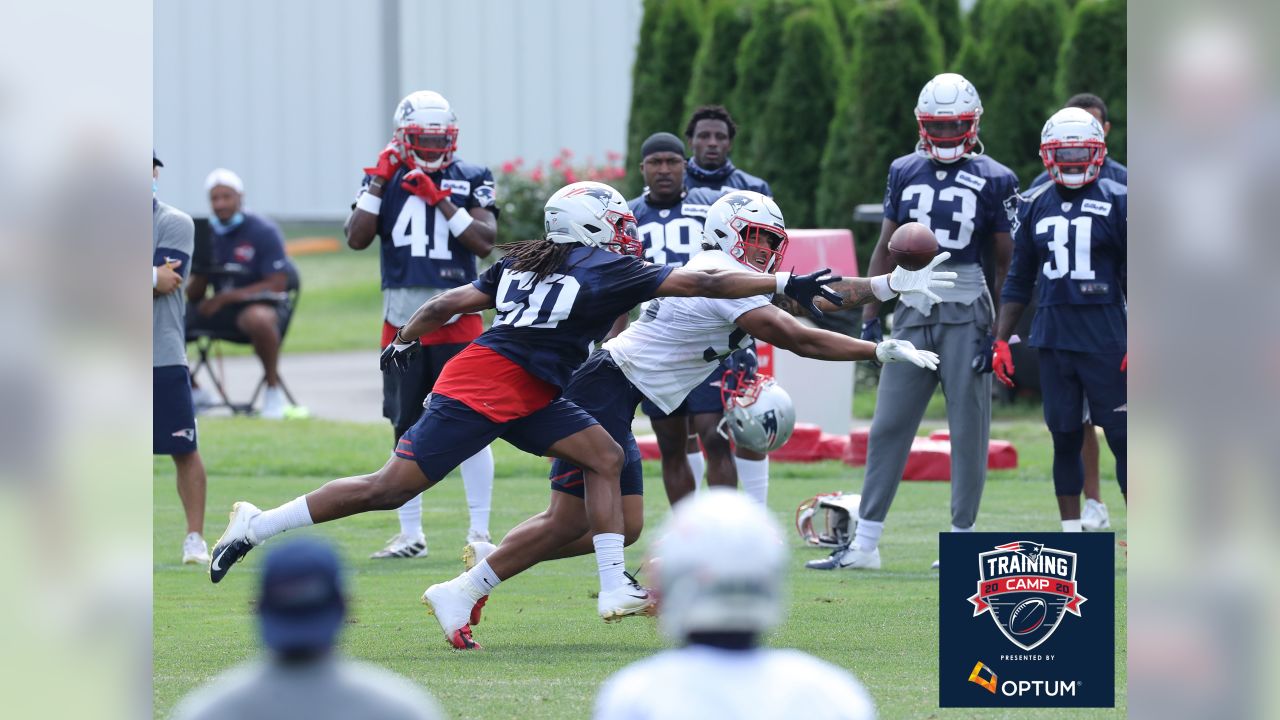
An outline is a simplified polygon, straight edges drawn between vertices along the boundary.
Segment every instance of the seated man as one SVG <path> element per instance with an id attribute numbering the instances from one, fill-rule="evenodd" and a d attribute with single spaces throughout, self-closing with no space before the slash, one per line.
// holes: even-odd
<path id="1" fill-rule="evenodd" d="M 261 414 L 264 418 L 281 419 L 285 411 L 285 396 L 279 384 L 277 367 L 280 344 L 280 305 L 287 287 L 287 260 L 281 230 L 268 219 L 242 210 L 243 184 L 239 176 L 230 170 L 219 168 L 211 172 L 206 180 L 212 214 L 209 222 L 212 232 L 212 271 L 206 274 L 193 272 L 187 291 L 192 307 L 187 314 L 187 330 L 239 331 L 248 337 L 263 366 L 266 384 Z M 215 294 L 205 298 L 211 278 Z"/>

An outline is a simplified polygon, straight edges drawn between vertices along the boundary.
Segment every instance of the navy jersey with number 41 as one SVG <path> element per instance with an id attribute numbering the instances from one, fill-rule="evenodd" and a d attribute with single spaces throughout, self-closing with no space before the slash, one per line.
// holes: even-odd
<path id="1" fill-rule="evenodd" d="M 1127 350 L 1124 282 L 1127 264 L 1127 187 L 1108 179 L 1101 179 L 1075 191 L 1050 183 L 1035 187 L 1026 193 L 1009 200 L 1009 210 L 1014 219 L 1014 257 L 1001 295 L 1002 302 L 1029 303 L 1033 287 L 1038 286 L 1036 311 L 1029 340 L 1032 346 L 1082 352 L 1121 352 Z"/>
<path id="2" fill-rule="evenodd" d="M 558 270 L 536 283 L 532 272 L 510 270 L 511 259 L 505 258 L 491 267 L 473 283 L 478 290 L 493 297 L 497 313 L 491 327 L 473 342 L 491 349 L 520 366 L 532 375 L 561 388 L 565 387 L 574 371 L 586 360 L 590 343 L 602 341 L 618 317 L 640 303 L 654 297 L 658 287 L 675 268 L 647 263 L 635 257 L 619 255 L 602 249 L 579 246 L 572 249 Z"/>
<path id="3" fill-rule="evenodd" d="M 884 203 L 884 217 L 900 225 L 910 222 L 919 222 L 929 227 L 938 239 L 939 251 L 949 251 L 952 255 L 947 264 L 981 263 L 981 244 L 988 241 L 993 233 L 1009 231 L 1010 224 L 1003 207 L 1004 200 L 1017 192 L 1017 178 L 1009 168 L 986 156 L 979 155 L 948 164 L 936 162 L 919 154 L 913 153 L 898 158 L 891 164 Z"/>
<path id="4" fill-rule="evenodd" d="M 402 166 L 384 187 L 376 231 L 381 240 L 382 288 L 417 287 L 451 288 L 476 280 L 476 256 L 451 234 L 442 211 L 402 188 L 401 182 L 410 169 Z M 497 216 L 496 196 L 493 175 L 487 168 L 456 159 L 444 169 L 429 174 L 438 187 L 452 191 L 451 202 L 463 212 L 476 207 L 487 208 Z M 366 175 L 361 188 L 368 185 L 370 178 Z"/>
<path id="5" fill-rule="evenodd" d="M 647 193 L 629 201 L 628 205 L 636 219 L 639 236 L 643 244 L 645 259 L 653 263 L 675 267 L 686 265 L 691 257 L 701 251 L 705 218 L 710 206 L 724 193 L 706 188 L 689 189 L 675 205 L 664 206 L 651 204 Z"/>

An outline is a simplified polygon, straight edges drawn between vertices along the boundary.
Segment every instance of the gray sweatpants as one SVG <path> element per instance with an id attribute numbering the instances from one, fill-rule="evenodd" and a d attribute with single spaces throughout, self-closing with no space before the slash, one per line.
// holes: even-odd
<path id="1" fill-rule="evenodd" d="M 991 373 L 977 374 L 971 364 L 992 324 L 992 308 L 986 293 L 972 304 L 944 303 L 934 306 L 929 318 L 900 302 L 894 314 L 893 338 L 912 342 L 917 348 L 932 350 L 939 355 L 938 371 L 928 371 L 904 362 L 886 364 L 881 371 L 876 404 L 869 439 L 865 481 L 861 491 L 860 518 L 884 522 L 906 466 L 910 448 L 937 383 L 941 382 L 946 401 L 951 447 L 951 513 L 953 526 L 967 529 L 975 524 L 986 476 L 990 423 Z"/>

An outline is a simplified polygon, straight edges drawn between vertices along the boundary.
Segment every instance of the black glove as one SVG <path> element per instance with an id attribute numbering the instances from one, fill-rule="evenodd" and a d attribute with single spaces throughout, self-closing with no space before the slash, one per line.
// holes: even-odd
<path id="1" fill-rule="evenodd" d="M 841 281 L 841 276 L 832 276 L 828 274 L 832 271 L 828 268 L 806 275 L 797 275 L 793 273 L 784 286 L 784 293 L 801 304 L 815 318 L 822 317 L 823 313 L 819 310 L 814 302 L 815 298 L 819 295 L 836 305 L 843 305 L 843 298 L 825 286 Z"/>
<path id="2" fill-rule="evenodd" d="M 975 356 L 972 361 L 972 367 L 975 372 L 980 374 L 993 372 L 993 351 L 995 339 L 991 333 L 987 333 L 984 338 Z"/>
<path id="3" fill-rule="evenodd" d="M 879 316 L 863 322 L 860 338 L 865 341 L 877 344 L 883 341 L 883 330 Z M 872 366 L 879 368 L 882 364 L 878 360 L 872 359 L 868 361 Z"/>
<path id="4" fill-rule="evenodd" d="M 410 361 L 421 347 L 419 339 L 415 337 L 410 343 L 403 343 L 399 342 L 400 335 L 398 330 L 394 339 L 382 351 L 380 359 L 380 369 L 385 372 L 392 368 L 401 373 L 408 369 Z"/>

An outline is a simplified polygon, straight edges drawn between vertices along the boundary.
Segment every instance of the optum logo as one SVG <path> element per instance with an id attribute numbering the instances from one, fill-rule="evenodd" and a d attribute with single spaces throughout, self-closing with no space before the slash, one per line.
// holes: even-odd
<path id="1" fill-rule="evenodd" d="M 1064 681 L 1024 680 L 1016 681 L 1008 680 L 1000 684 L 1001 694 L 1008 697 L 1021 697 L 1025 695 L 1052 697 L 1076 696 L 1077 681 Z"/>

